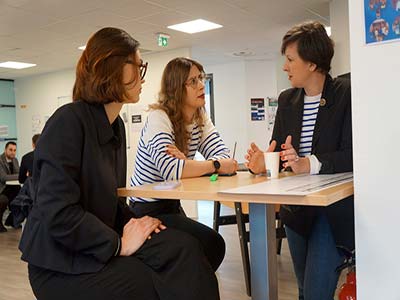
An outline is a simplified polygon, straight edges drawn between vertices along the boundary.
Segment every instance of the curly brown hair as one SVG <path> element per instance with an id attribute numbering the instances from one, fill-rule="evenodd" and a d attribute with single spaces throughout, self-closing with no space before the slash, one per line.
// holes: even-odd
<path id="1" fill-rule="evenodd" d="M 161 83 L 161 88 L 159 93 L 158 102 L 150 105 L 149 109 L 160 109 L 166 112 L 173 126 L 175 138 L 175 146 L 187 156 L 188 150 L 188 142 L 190 138 L 190 134 L 186 129 L 187 124 L 184 120 L 183 108 L 186 95 L 186 83 L 192 66 L 196 66 L 200 72 L 204 73 L 204 69 L 202 65 L 196 61 L 188 58 L 179 57 L 170 61 L 166 66 L 163 72 Z M 195 113 L 192 121 L 197 123 L 201 131 L 201 129 L 204 124 L 204 108 L 199 108 Z"/>
<path id="2" fill-rule="evenodd" d="M 73 90 L 73 101 L 81 100 L 90 103 L 99 103 L 104 104 L 112 102 L 123 102 L 126 92 L 126 84 L 123 83 L 123 68 L 126 63 L 130 63 L 137 51 L 139 46 L 139 42 L 132 38 L 128 33 L 121 29 L 109 27 L 106 27 L 96 32 L 89 40 L 78 62 L 76 69 L 76 78 Z M 131 83 L 139 79 L 138 73 Z"/>

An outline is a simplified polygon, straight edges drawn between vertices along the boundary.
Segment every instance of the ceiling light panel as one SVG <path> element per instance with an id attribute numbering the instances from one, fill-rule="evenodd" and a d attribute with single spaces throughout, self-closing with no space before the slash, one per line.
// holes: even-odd
<path id="1" fill-rule="evenodd" d="M 0 63 L 0 67 L 2 68 L 19 69 L 23 69 L 32 67 L 36 66 L 36 64 L 26 63 L 20 62 L 8 61 L 6 62 Z"/>
<path id="2" fill-rule="evenodd" d="M 169 29 L 171 29 L 191 34 L 210 30 L 217 29 L 223 27 L 222 25 L 211 22 L 202 19 L 198 19 L 196 20 L 187 22 L 168 26 Z"/>

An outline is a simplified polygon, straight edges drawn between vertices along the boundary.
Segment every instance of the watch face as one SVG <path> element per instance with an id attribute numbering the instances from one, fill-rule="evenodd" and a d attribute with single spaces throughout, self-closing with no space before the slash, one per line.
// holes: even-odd
<path id="1" fill-rule="evenodd" d="M 217 170 L 215 171 L 219 170 L 220 166 L 220 162 L 216 160 L 214 160 L 213 162 L 214 168 Z"/>

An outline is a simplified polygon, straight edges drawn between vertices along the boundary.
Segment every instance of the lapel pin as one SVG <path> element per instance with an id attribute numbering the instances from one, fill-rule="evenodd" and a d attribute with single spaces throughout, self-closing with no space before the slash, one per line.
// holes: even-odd
<path id="1" fill-rule="evenodd" d="M 323 107 L 326 105 L 326 100 L 323 98 L 321 98 L 320 101 L 320 106 Z"/>

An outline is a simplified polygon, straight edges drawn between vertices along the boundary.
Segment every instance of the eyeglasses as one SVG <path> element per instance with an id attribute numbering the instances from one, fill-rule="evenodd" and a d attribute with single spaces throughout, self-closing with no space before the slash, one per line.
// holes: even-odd
<path id="1" fill-rule="evenodd" d="M 145 64 L 142 60 L 140 67 L 139 65 L 139 72 L 141 80 L 143 80 L 146 74 L 148 65 L 148 62 L 145 62 Z"/>
<path id="2" fill-rule="evenodd" d="M 145 62 L 145 64 L 142 60 L 139 66 L 139 75 L 141 80 L 143 80 L 146 74 L 148 65 L 148 62 Z M 137 66 L 137 64 L 131 60 L 127 60 L 126 63 L 128 64 L 132 64 Z"/>
<path id="3" fill-rule="evenodd" d="M 197 88 L 199 82 L 202 82 L 200 83 L 205 84 L 206 79 L 206 75 L 203 73 L 202 73 L 196 77 L 189 78 L 185 83 L 185 85 L 188 85 L 192 87 L 193 88 Z"/>

